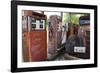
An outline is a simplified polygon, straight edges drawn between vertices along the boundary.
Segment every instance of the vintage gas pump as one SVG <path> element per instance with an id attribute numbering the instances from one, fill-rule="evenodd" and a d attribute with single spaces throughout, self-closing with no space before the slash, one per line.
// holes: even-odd
<path id="1" fill-rule="evenodd" d="M 49 35 L 48 48 L 48 52 L 53 55 L 53 54 L 57 53 L 58 48 L 62 47 L 61 46 L 61 25 L 62 25 L 61 21 L 61 17 L 56 15 L 51 15 L 49 19 Z"/>
<path id="2" fill-rule="evenodd" d="M 23 55 L 23 61 L 26 62 L 41 61 L 45 61 L 47 58 L 47 40 L 46 25 L 46 17 L 47 19 L 46 15 L 45 15 L 41 13 L 34 12 L 30 10 L 23 10 L 22 13 L 22 41 Z"/>

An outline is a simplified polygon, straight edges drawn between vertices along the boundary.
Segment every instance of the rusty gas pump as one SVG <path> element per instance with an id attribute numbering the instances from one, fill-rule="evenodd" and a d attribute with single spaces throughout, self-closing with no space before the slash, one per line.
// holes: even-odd
<path id="1" fill-rule="evenodd" d="M 39 61 L 43 61 L 47 59 L 47 38 L 46 34 L 47 36 L 46 29 L 46 19 L 47 19 L 46 15 L 45 15 L 42 13 L 35 12 L 31 10 L 23 10 L 22 13 L 22 45 L 23 59 L 24 62 L 28 62 Z"/>

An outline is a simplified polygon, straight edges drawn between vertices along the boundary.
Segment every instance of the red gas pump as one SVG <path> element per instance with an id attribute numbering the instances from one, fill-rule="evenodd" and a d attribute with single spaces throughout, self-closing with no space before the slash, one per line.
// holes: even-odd
<path id="1" fill-rule="evenodd" d="M 32 12 L 34 11 L 28 10 L 23 10 L 22 13 L 22 41 L 23 55 L 23 61 L 25 62 L 40 61 L 45 61 L 47 58 L 47 39 L 46 24 L 46 19 L 47 19 L 46 15 L 45 15 L 42 13 Z"/>

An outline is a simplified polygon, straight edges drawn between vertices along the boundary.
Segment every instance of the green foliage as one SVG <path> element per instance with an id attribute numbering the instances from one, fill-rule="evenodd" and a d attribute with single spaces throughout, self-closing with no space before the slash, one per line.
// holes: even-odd
<path id="1" fill-rule="evenodd" d="M 71 23 L 75 24 L 79 24 L 79 17 L 76 16 L 78 15 L 72 14 L 71 15 Z"/>
<path id="2" fill-rule="evenodd" d="M 63 22 L 66 23 L 79 24 L 79 17 L 83 15 L 84 14 L 79 14 L 67 13 L 63 13 Z"/>
<path id="3" fill-rule="evenodd" d="M 70 14 L 68 13 L 64 13 L 63 16 L 63 22 L 66 23 L 70 23 Z"/>

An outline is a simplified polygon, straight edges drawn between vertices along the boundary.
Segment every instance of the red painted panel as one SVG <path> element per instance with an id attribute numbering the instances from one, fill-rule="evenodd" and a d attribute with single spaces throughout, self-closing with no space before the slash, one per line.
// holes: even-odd
<path id="1" fill-rule="evenodd" d="M 47 42 L 46 35 L 46 31 L 33 31 L 28 33 L 30 33 L 30 46 L 31 60 L 34 61 L 40 61 L 48 59 L 47 58 L 47 45 L 46 40 Z"/>

